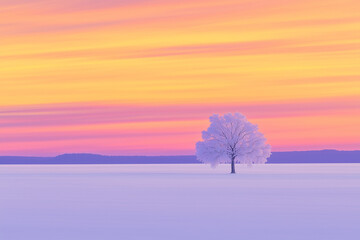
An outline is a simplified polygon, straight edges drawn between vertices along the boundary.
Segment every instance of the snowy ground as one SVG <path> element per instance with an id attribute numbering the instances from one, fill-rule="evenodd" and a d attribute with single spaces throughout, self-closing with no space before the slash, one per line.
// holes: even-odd
<path id="1" fill-rule="evenodd" d="M 19 165 L 0 165 L 0 240 L 9 240 L 164 240 L 203 240 L 243 240 L 270 239 L 283 240 L 332 240 L 360 240 L 360 164 L 275 164 L 273 165 L 260 165 L 249 168 L 243 166 L 237 168 L 239 174 L 233 175 L 228 174 L 229 166 L 225 165 L 212 169 L 205 165 Z"/>

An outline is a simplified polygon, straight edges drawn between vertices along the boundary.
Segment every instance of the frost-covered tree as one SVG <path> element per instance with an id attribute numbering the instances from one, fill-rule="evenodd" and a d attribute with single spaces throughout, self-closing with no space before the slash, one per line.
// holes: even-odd
<path id="1" fill-rule="evenodd" d="M 232 114 L 231 112 L 222 116 L 216 114 L 210 117 L 210 125 L 208 129 L 202 132 L 203 141 L 196 142 L 196 153 L 198 160 L 215 166 L 220 163 L 227 163 L 231 162 L 231 173 L 235 173 L 235 163 L 241 163 L 251 165 L 254 163 L 265 163 L 271 154 L 271 146 L 266 143 L 266 139 L 262 133 L 258 131 L 257 125 L 250 123 L 245 116 L 239 113 Z"/>

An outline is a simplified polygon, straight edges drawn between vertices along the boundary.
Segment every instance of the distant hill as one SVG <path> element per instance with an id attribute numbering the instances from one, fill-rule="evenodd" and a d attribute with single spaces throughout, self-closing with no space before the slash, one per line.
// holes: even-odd
<path id="1" fill-rule="evenodd" d="M 360 163 L 360 151 L 349 151 L 327 150 L 321 150 L 317 151 L 303 151 L 281 152 L 274 152 L 268 160 L 268 163 Z"/>
<path id="2" fill-rule="evenodd" d="M 9 156 L 0 156 L 0 164 L 190 164 L 199 163 L 194 155 L 172 156 L 109 156 L 101 155 L 76 153 L 78 154 L 65 154 L 54 157 L 31 157 Z M 318 151 L 303 151 L 281 152 L 273 152 L 267 163 L 273 164 L 280 163 L 360 163 L 360 151 L 348 151 L 326 150 L 320 150 Z"/>
<path id="3" fill-rule="evenodd" d="M 0 164 L 177 164 L 200 163 L 200 162 L 196 160 L 196 157 L 191 155 L 187 156 L 186 155 L 182 156 L 110 156 L 91 154 L 64 154 L 54 157 L 29 157 L 7 156 L 0 156 Z"/>

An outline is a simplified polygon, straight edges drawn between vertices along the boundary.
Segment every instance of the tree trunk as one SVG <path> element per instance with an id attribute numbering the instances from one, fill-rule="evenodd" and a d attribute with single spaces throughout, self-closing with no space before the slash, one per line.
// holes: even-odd
<path id="1" fill-rule="evenodd" d="M 235 174 L 235 157 L 232 157 L 231 162 L 231 174 Z"/>

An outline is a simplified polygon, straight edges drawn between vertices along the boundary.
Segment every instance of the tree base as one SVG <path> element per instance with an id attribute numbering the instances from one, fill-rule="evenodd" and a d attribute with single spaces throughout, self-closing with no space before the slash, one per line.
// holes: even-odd
<path id="1" fill-rule="evenodd" d="M 231 174 L 235 174 L 235 157 L 232 157 L 231 162 Z"/>

